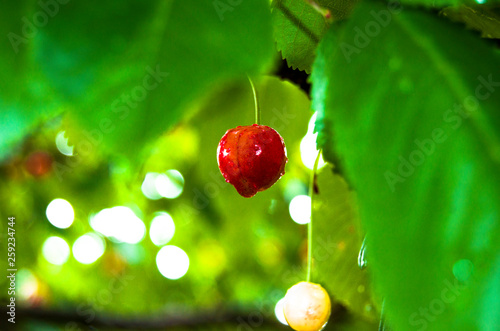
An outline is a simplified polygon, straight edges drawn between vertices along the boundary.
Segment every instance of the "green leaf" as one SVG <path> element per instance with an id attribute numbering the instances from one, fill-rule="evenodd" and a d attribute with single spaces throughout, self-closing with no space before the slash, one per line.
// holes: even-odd
<path id="1" fill-rule="evenodd" d="M 67 4 L 37 36 L 35 44 L 35 58 L 49 83 L 56 88 L 69 104 L 68 111 L 77 124 L 81 126 L 84 138 L 76 142 L 77 151 L 80 143 L 82 150 L 105 147 L 109 150 L 130 155 L 139 151 L 150 141 L 163 133 L 181 118 L 186 107 L 220 81 L 257 73 L 266 70 L 269 66 L 273 51 L 269 5 L 263 0 L 242 2 L 238 5 L 221 6 L 219 1 L 157 1 L 150 3 L 134 0 L 96 4 L 73 2 Z"/>
<path id="2" fill-rule="evenodd" d="M 319 41 L 326 31 L 329 25 L 328 21 L 321 13 L 316 10 L 306 0 L 274 0 L 272 5 L 273 9 L 273 15 L 274 35 L 277 45 L 278 50 L 281 51 L 283 58 L 286 59 L 289 66 L 295 69 L 304 70 L 309 74 L 315 55 L 315 51 Z M 333 20 L 340 20 L 346 18 L 357 1 L 355 0 L 344 0 L 340 1 L 328 0 L 316 1 L 319 6 L 330 11 Z"/>
<path id="3" fill-rule="evenodd" d="M 321 43 L 313 70 L 313 109 L 319 109 L 318 123 L 335 135 L 322 140 L 335 143 L 335 149 L 342 157 L 347 176 L 358 194 L 361 222 L 367 234 L 367 253 L 369 268 L 378 298 L 385 297 L 387 317 L 391 327 L 399 330 L 488 330 L 499 324 L 500 264 L 499 234 L 500 194 L 499 188 L 500 140 L 500 95 L 499 54 L 492 46 L 460 25 L 450 23 L 427 12 L 405 10 L 398 14 L 391 14 L 383 4 L 364 3 L 353 15 L 351 21 L 339 30 L 331 29 Z"/>
<path id="4" fill-rule="evenodd" d="M 350 190 L 342 177 L 333 173 L 331 168 L 327 167 L 321 170 L 317 178 L 318 194 L 313 197 L 313 282 L 323 284 L 331 296 L 359 316 L 363 316 L 373 321 L 377 318 L 371 300 L 371 294 L 366 271 L 359 268 L 357 261 L 362 239 L 358 232 L 359 222 L 354 193 Z"/>
<path id="5" fill-rule="evenodd" d="M 482 37 L 500 39 L 500 7 L 478 6 L 460 6 L 456 7 L 448 7 L 443 9 L 442 14 L 453 21 L 463 22 L 470 28 L 481 32 Z"/>

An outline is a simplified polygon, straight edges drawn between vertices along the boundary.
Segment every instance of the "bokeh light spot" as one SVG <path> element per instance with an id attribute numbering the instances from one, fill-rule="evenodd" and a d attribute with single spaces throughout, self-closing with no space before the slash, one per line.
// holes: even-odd
<path id="1" fill-rule="evenodd" d="M 184 185 L 184 179 L 181 173 L 178 170 L 172 169 L 165 171 L 167 172 L 158 175 L 155 180 L 155 186 L 156 190 L 161 196 L 169 199 L 173 199 L 178 197 L 182 193 Z"/>
<path id="2" fill-rule="evenodd" d="M 152 242 L 157 246 L 162 246 L 166 244 L 173 238 L 175 231 L 175 225 L 173 219 L 170 214 L 166 212 L 162 212 L 157 214 L 153 219 L 151 223 L 150 230 L 150 237 Z"/>
<path id="3" fill-rule="evenodd" d="M 46 211 L 46 216 L 50 223 L 56 227 L 64 229 L 69 227 L 73 223 L 74 217 L 74 211 L 72 206 L 67 200 L 61 199 L 54 199 L 48 204 Z"/>
<path id="4" fill-rule="evenodd" d="M 47 238 L 44 243 L 42 247 L 42 253 L 45 259 L 50 263 L 56 265 L 60 265 L 64 264 L 68 260 L 70 253 L 70 249 L 68 243 L 62 238 L 56 236 L 52 236 Z"/>
<path id="5" fill-rule="evenodd" d="M 312 170 L 318 153 L 319 152 L 316 146 L 316 141 L 318 133 L 313 133 L 314 129 L 315 122 L 317 117 L 316 111 L 312 116 L 309 122 L 308 127 L 308 131 L 304 137 L 301 141 L 300 146 L 301 159 L 303 163 L 308 169 Z M 318 169 L 320 169 L 326 165 L 325 161 L 321 155 L 318 164 Z"/>
<path id="6" fill-rule="evenodd" d="M 189 268 L 189 258 L 187 254 L 180 248 L 172 245 L 168 245 L 161 248 L 156 257 L 157 266 L 161 274 L 165 277 L 169 279 L 175 280 L 180 278 L 184 276 L 187 272 Z"/>
<path id="7" fill-rule="evenodd" d="M 130 208 L 122 206 L 117 206 L 110 208 L 104 209 L 99 212 L 90 219 L 90 225 L 94 230 L 115 241 L 132 244 L 140 243 L 145 236 L 146 232 L 146 228 L 143 222 Z"/>
<path id="8" fill-rule="evenodd" d="M 292 220 L 299 224 L 306 224 L 310 222 L 311 216 L 311 198 L 306 195 L 299 195 L 294 197 L 291 201 L 289 205 L 289 212 Z"/>
<path id="9" fill-rule="evenodd" d="M 19 291 L 17 293 L 18 298 L 22 301 L 29 301 L 34 298 L 37 294 L 39 287 L 39 283 L 35 275 L 28 269 L 22 268 L 17 272 L 16 277 L 16 284 L 19 288 Z"/>
<path id="10" fill-rule="evenodd" d="M 88 233 L 83 235 L 76 240 L 73 245 L 73 255 L 77 261 L 83 264 L 90 264 L 94 262 L 102 256 L 105 250 L 105 242 L 101 237 L 94 233 Z"/>
<path id="11" fill-rule="evenodd" d="M 64 155 L 69 156 L 73 156 L 74 146 L 69 146 L 68 142 L 68 138 L 65 137 L 65 131 L 60 131 L 56 136 L 55 141 L 57 149 Z"/>
<path id="12" fill-rule="evenodd" d="M 155 181 L 159 174 L 154 172 L 150 172 L 148 173 L 147 173 L 141 187 L 142 192 L 148 199 L 155 200 L 162 198 L 162 197 L 158 192 L 155 185 Z"/>

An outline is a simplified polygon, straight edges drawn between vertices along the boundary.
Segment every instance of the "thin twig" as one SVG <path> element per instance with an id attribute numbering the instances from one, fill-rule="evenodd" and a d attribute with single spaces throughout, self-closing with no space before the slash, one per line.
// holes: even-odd
<path id="1" fill-rule="evenodd" d="M 255 112 L 255 123 L 259 125 L 260 125 L 261 121 L 261 114 L 260 107 L 258 101 L 258 97 L 256 89 L 253 82 L 251 78 L 247 75 L 249 81 L 252 88 L 254 98 Z"/>

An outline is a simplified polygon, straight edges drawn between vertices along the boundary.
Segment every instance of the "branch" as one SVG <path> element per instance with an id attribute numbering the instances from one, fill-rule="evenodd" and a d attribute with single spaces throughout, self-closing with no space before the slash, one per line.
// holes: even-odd
<path id="1" fill-rule="evenodd" d="M 255 311 L 250 311 L 246 312 L 238 311 L 224 311 L 223 309 L 209 310 L 198 312 L 186 312 L 186 310 L 182 310 L 149 316 L 111 315 L 94 313 L 88 311 L 78 312 L 76 308 L 64 311 L 41 308 L 22 308 L 20 307 L 16 309 L 16 324 L 21 324 L 25 322 L 32 322 L 34 320 L 67 325 L 66 329 L 77 330 L 79 326 L 89 330 L 97 330 L 100 328 L 114 328 L 140 330 L 149 329 L 160 329 L 180 327 L 202 327 L 229 324 L 240 326 L 240 330 L 245 330 L 257 324 L 260 326 L 268 326 L 278 330 L 288 330 L 285 326 L 278 322 L 274 316 L 264 316 L 263 312 Z"/>
<path id="2" fill-rule="evenodd" d="M 130 314 L 118 315 L 104 314 L 89 310 L 80 311 L 75 307 L 64 310 L 57 310 L 37 307 L 16 307 L 16 326 L 22 326 L 26 323 L 33 323 L 42 322 L 55 324 L 59 326 L 64 325 L 64 330 L 85 330 L 116 329 L 149 330 L 179 328 L 200 329 L 210 327 L 209 329 L 216 327 L 220 329 L 252 330 L 265 326 L 273 330 L 290 330 L 288 327 L 278 322 L 273 312 L 267 312 L 256 309 L 244 311 L 240 310 L 230 310 L 222 307 L 214 309 L 201 311 L 195 311 L 179 307 L 170 311 L 149 316 L 139 315 L 134 316 Z M 333 303 L 329 325 L 339 327 L 365 324 L 371 325 L 374 324 L 352 314 L 342 305 Z M 1 310 L 6 313 L 6 308 Z"/>

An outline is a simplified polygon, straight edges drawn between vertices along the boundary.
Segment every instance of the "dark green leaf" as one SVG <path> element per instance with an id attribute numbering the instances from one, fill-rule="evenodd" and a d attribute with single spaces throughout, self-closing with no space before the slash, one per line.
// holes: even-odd
<path id="1" fill-rule="evenodd" d="M 365 3 L 355 12 L 348 24 L 338 31 L 331 29 L 320 46 L 317 60 L 313 68 L 313 109 L 320 110 L 319 122 L 335 136 L 322 139 L 327 143 L 335 140 L 335 149 L 342 157 L 347 176 L 358 193 L 361 221 L 367 237 L 369 267 L 378 296 L 386 298 L 386 310 L 390 325 L 397 330 L 431 329 L 436 330 L 488 330 L 499 324 L 500 262 L 499 232 L 500 132 L 500 92 L 499 55 L 492 46 L 464 28 L 425 12 L 405 10 L 398 14 L 392 13 L 382 4 Z"/>
<path id="2" fill-rule="evenodd" d="M 309 74 L 315 55 L 315 51 L 319 41 L 326 31 L 329 25 L 328 21 L 318 10 L 314 9 L 308 1 L 302 0 L 274 0 L 272 5 L 273 9 L 273 15 L 274 35 L 278 49 L 290 67 L 304 70 Z M 340 1 L 328 0 L 321 0 L 316 2 L 324 10 L 330 10 L 332 20 L 340 20 L 346 18 L 357 1 L 355 0 L 344 0 Z"/>

